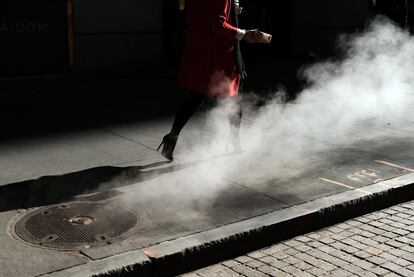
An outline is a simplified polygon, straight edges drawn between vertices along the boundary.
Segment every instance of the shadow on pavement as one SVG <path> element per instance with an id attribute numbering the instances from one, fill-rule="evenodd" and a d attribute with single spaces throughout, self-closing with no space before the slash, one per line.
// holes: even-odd
<path id="1" fill-rule="evenodd" d="M 66 201 L 80 200 L 91 201 L 98 201 L 108 199 L 124 193 L 114 190 L 118 187 L 125 187 L 156 178 L 162 175 L 178 171 L 197 166 L 215 159 L 236 154 L 234 153 L 229 153 L 208 158 L 208 159 L 178 164 L 160 168 L 156 168 L 171 163 L 168 161 L 157 162 L 141 166 L 118 167 L 114 166 L 105 166 L 92 168 L 76 172 L 55 176 L 44 176 L 37 179 L 8 184 L 0 187 L 0 212 L 56 204 Z"/>
<path id="2" fill-rule="evenodd" d="M 19 209 L 55 204 L 63 201 L 74 200 L 74 197 L 79 195 L 75 200 L 103 200 L 123 193 L 113 190 L 117 187 L 121 187 L 130 185 L 157 177 L 164 174 L 184 169 L 193 166 L 193 164 L 183 164 L 154 169 L 156 167 L 169 163 L 170 162 L 158 162 L 141 166 L 120 167 L 110 166 L 103 166 L 57 176 L 44 176 L 38 179 L 9 184 L 4 186 L 0 187 L 0 212 Z M 111 183 L 110 181 L 121 176 L 122 176 L 123 183 L 115 182 Z M 84 194 L 92 194 L 89 196 Z"/>

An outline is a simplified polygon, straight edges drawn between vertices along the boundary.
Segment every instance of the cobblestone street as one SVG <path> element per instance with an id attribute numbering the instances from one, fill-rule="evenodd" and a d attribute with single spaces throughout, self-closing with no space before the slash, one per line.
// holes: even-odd
<path id="1" fill-rule="evenodd" d="M 414 201 L 412 201 L 366 215 L 285 241 L 249 254 L 189 273 L 181 276 L 189 277 L 202 276 L 275 276 L 279 277 L 288 276 L 320 276 L 324 275 L 333 276 L 414 276 Z"/>

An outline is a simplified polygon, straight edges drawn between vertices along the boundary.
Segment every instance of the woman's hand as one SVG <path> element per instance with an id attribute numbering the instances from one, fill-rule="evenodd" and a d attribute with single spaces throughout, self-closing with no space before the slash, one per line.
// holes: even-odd
<path id="1" fill-rule="evenodd" d="M 246 30 L 246 32 L 243 38 L 243 40 L 247 42 L 248 43 L 257 43 L 257 34 L 258 30 L 256 29 L 252 30 Z"/>

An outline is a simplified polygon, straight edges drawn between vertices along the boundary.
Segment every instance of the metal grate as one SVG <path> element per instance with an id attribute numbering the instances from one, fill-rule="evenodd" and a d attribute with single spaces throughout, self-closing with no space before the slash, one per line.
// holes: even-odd
<path id="1" fill-rule="evenodd" d="M 93 203 L 77 202 L 64 204 L 38 209 L 22 217 L 15 225 L 15 231 L 18 236 L 29 243 L 45 247 L 49 247 L 69 250 L 107 245 L 127 238 L 135 233 L 138 221 L 136 214 L 124 208 L 117 206 Z"/>

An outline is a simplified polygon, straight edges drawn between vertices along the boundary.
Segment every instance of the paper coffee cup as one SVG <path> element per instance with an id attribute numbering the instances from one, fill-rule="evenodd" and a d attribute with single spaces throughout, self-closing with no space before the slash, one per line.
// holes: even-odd
<path id="1" fill-rule="evenodd" d="M 265 43 L 270 43 L 272 39 L 272 35 L 259 31 L 257 33 L 257 37 L 260 42 Z"/>

